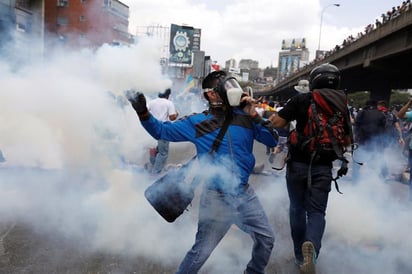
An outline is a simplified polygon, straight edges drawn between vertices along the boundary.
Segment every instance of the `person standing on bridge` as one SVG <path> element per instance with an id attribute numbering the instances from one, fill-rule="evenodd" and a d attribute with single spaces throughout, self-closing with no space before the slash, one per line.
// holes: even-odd
<path id="1" fill-rule="evenodd" d="M 249 177 L 253 170 L 255 163 L 253 152 L 253 145 L 255 140 L 272 147 L 276 146 L 277 142 L 276 134 L 270 122 L 264 120 L 257 114 L 253 98 L 244 94 L 241 88 L 234 77 L 227 77 L 224 71 L 214 71 L 206 76 L 202 83 L 205 98 L 209 101 L 209 110 L 199 114 L 193 114 L 180 119 L 172 123 L 163 123 L 155 118 L 147 109 L 145 96 L 141 93 L 137 93 L 129 99 L 138 116 L 143 127 L 156 139 L 162 139 L 174 142 L 190 141 L 195 145 L 199 162 L 208 174 L 198 174 L 204 178 L 202 193 L 200 197 L 198 227 L 195 242 L 181 263 L 176 274 L 197 274 L 212 252 L 228 231 L 232 224 L 236 224 L 239 228 L 250 235 L 253 241 L 252 255 L 244 273 L 251 274 L 263 274 L 270 258 L 274 243 L 274 233 L 266 214 L 258 198 L 253 189 L 248 183 Z M 222 128 L 224 129 L 219 147 L 211 152 Z"/>
<path id="2" fill-rule="evenodd" d="M 295 262 L 299 267 L 302 274 L 313 274 L 317 272 L 315 266 L 321 247 L 321 241 L 324 233 L 326 221 L 325 217 L 329 193 L 331 189 L 332 175 L 332 160 L 328 157 L 317 154 L 313 158 L 313 152 L 308 152 L 304 146 L 305 142 L 295 145 L 289 143 L 286 176 L 286 181 L 290 204 L 289 213 L 291 233 L 294 247 Z M 340 80 L 340 72 L 336 66 L 327 63 L 316 67 L 311 71 L 309 83 L 311 92 L 305 93 L 300 93 L 291 98 L 278 113 L 269 118 L 275 128 L 286 126 L 290 122 L 296 120 L 296 132 L 298 136 L 298 142 L 303 142 L 302 138 L 306 138 L 304 131 L 308 124 L 312 126 L 309 120 L 308 110 L 313 100 L 313 90 L 318 90 L 332 93 L 337 90 Z M 344 127 L 344 135 L 346 142 L 346 146 L 350 144 L 351 129 L 348 115 L 344 117 L 346 123 Z M 346 102 L 342 102 L 343 107 Z"/>

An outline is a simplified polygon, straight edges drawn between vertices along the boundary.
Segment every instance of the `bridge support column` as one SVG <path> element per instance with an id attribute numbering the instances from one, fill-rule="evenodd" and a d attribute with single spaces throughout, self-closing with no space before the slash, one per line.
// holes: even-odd
<path id="1" fill-rule="evenodd" d="M 374 75 L 373 85 L 371 85 L 370 92 L 370 98 L 377 101 L 381 100 L 385 100 L 389 105 L 390 103 L 391 91 L 392 91 L 390 81 L 386 80 L 384 75 Z"/>

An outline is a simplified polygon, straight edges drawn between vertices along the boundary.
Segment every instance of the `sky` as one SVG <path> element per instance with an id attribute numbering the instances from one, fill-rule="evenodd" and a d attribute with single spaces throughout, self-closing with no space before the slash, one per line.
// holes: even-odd
<path id="1" fill-rule="evenodd" d="M 363 30 L 369 24 L 374 23 L 376 18 L 380 18 L 381 14 L 402 3 L 402 0 L 365 0 L 361 1 L 353 0 L 328 1 L 324 0 L 292 0 L 284 1 L 262 0 L 221 0 L 178 0 L 174 1 L 162 0 L 122 0 L 130 8 L 129 31 L 133 34 L 141 33 L 142 27 L 151 26 L 160 26 L 167 27 L 171 24 L 181 25 L 185 24 L 202 30 L 201 49 L 215 61 L 223 65 L 226 60 L 233 58 L 238 62 L 242 59 L 251 59 L 259 61 L 259 67 L 263 68 L 269 66 L 277 67 L 278 56 L 282 39 L 306 38 L 307 46 L 310 51 L 309 61 L 314 59 L 319 40 L 321 14 L 323 14 L 320 49 L 328 50 L 339 44 L 350 35 L 354 35 Z M 329 5 L 339 3 L 339 7 Z"/>

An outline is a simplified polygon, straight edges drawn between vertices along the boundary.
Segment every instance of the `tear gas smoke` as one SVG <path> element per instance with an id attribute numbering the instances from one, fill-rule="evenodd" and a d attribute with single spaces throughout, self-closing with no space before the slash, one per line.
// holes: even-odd
<path id="1" fill-rule="evenodd" d="M 7 160 L 0 169 L 0 212 L 2 221 L 23 222 L 39 230 L 68 237 L 90 249 L 134 256 L 142 256 L 165 265 L 177 266 L 194 241 L 197 217 L 197 195 L 193 207 L 172 224 L 165 222 L 144 199 L 143 192 L 152 180 L 139 167 L 148 157 L 147 147 L 155 142 L 142 128 L 135 113 L 123 96 L 123 91 L 129 89 L 141 90 L 150 98 L 171 85 L 171 80 L 161 74 L 156 42 L 149 39 L 140 41 L 138 45 L 127 47 L 111 47 L 106 45 L 96 51 L 61 52 L 48 60 L 36 61 L 17 69 L 5 61 L 0 62 L 0 110 L 0 148 Z M 410 227 L 412 223 L 403 201 L 390 192 L 391 185 L 381 181 L 371 162 L 362 169 L 363 183 L 352 185 L 347 177 L 339 181 L 344 195 L 339 195 L 332 190 L 327 213 L 327 225 L 318 266 L 324 273 L 411 273 L 412 265 L 408 257 L 412 252 Z M 271 263 L 282 269 L 293 264 L 293 254 L 288 221 L 288 202 L 283 170 L 276 176 L 256 176 L 254 186 L 275 229 L 276 240 Z M 250 258 L 251 242 L 249 236 L 233 227 L 218 246 L 203 268 L 208 273 L 241 273 Z M 200 168 L 199 172 L 212 173 L 211 169 Z M 376 163 L 383 157 L 375 157 Z"/>
<path id="2" fill-rule="evenodd" d="M 130 89 L 141 91 L 151 98 L 172 85 L 172 81 L 161 73 L 156 40 L 142 39 L 139 44 L 128 47 L 113 47 L 105 45 L 96 51 L 71 52 L 58 50 L 47 60 L 32 60 L 19 67 L 3 58 L 0 64 L 0 82 L 2 88 L 0 92 L 0 147 L 6 159 L 1 168 L 0 184 L 2 188 L 0 207 L 2 220 L 19 221 L 30 224 L 38 229 L 72 237 L 97 249 L 106 249 L 112 252 L 126 252 L 167 257 L 182 256 L 183 250 L 179 253 L 172 241 L 166 241 L 162 249 L 155 248 L 153 242 L 158 241 L 163 231 L 169 231 L 167 235 L 188 230 L 188 234 L 193 234 L 193 227 L 169 226 L 160 219 L 144 199 L 143 192 L 151 181 L 139 168 L 147 158 L 148 148 L 156 142 L 142 129 L 135 113 L 123 95 L 124 91 Z M 166 237 L 170 240 L 176 237 Z"/>

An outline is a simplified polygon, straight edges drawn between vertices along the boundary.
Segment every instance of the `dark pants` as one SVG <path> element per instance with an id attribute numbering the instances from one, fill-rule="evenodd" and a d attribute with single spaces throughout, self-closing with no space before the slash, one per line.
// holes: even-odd
<path id="1" fill-rule="evenodd" d="M 212 252 L 226 234 L 232 224 L 236 224 L 241 230 L 249 234 L 254 242 L 250 261 L 248 262 L 246 272 L 252 274 L 263 274 L 265 268 L 269 261 L 274 243 L 275 238 L 274 233 L 264 210 L 257 196 L 252 188 L 249 188 L 244 192 L 238 195 L 224 194 L 218 191 L 205 188 L 200 197 L 198 229 L 195 242 L 191 249 L 186 255 L 179 268 L 176 274 L 191 274 L 198 273 L 199 270 L 209 257 Z"/>
<path id="2" fill-rule="evenodd" d="M 303 260 L 301 248 L 304 241 L 311 241 L 315 248 L 316 254 L 319 254 L 321 246 L 321 241 L 324 233 L 326 221 L 325 220 L 325 213 L 327 206 L 328 196 L 331 189 L 332 169 L 332 165 L 320 165 L 312 164 L 311 171 L 311 184 L 309 189 L 308 184 L 308 171 L 309 165 L 304 163 L 292 161 L 288 163 L 286 177 L 287 187 L 290 203 L 289 215 L 290 219 L 291 235 L 293 240 L 295 257 L 299 261 Z"/>

